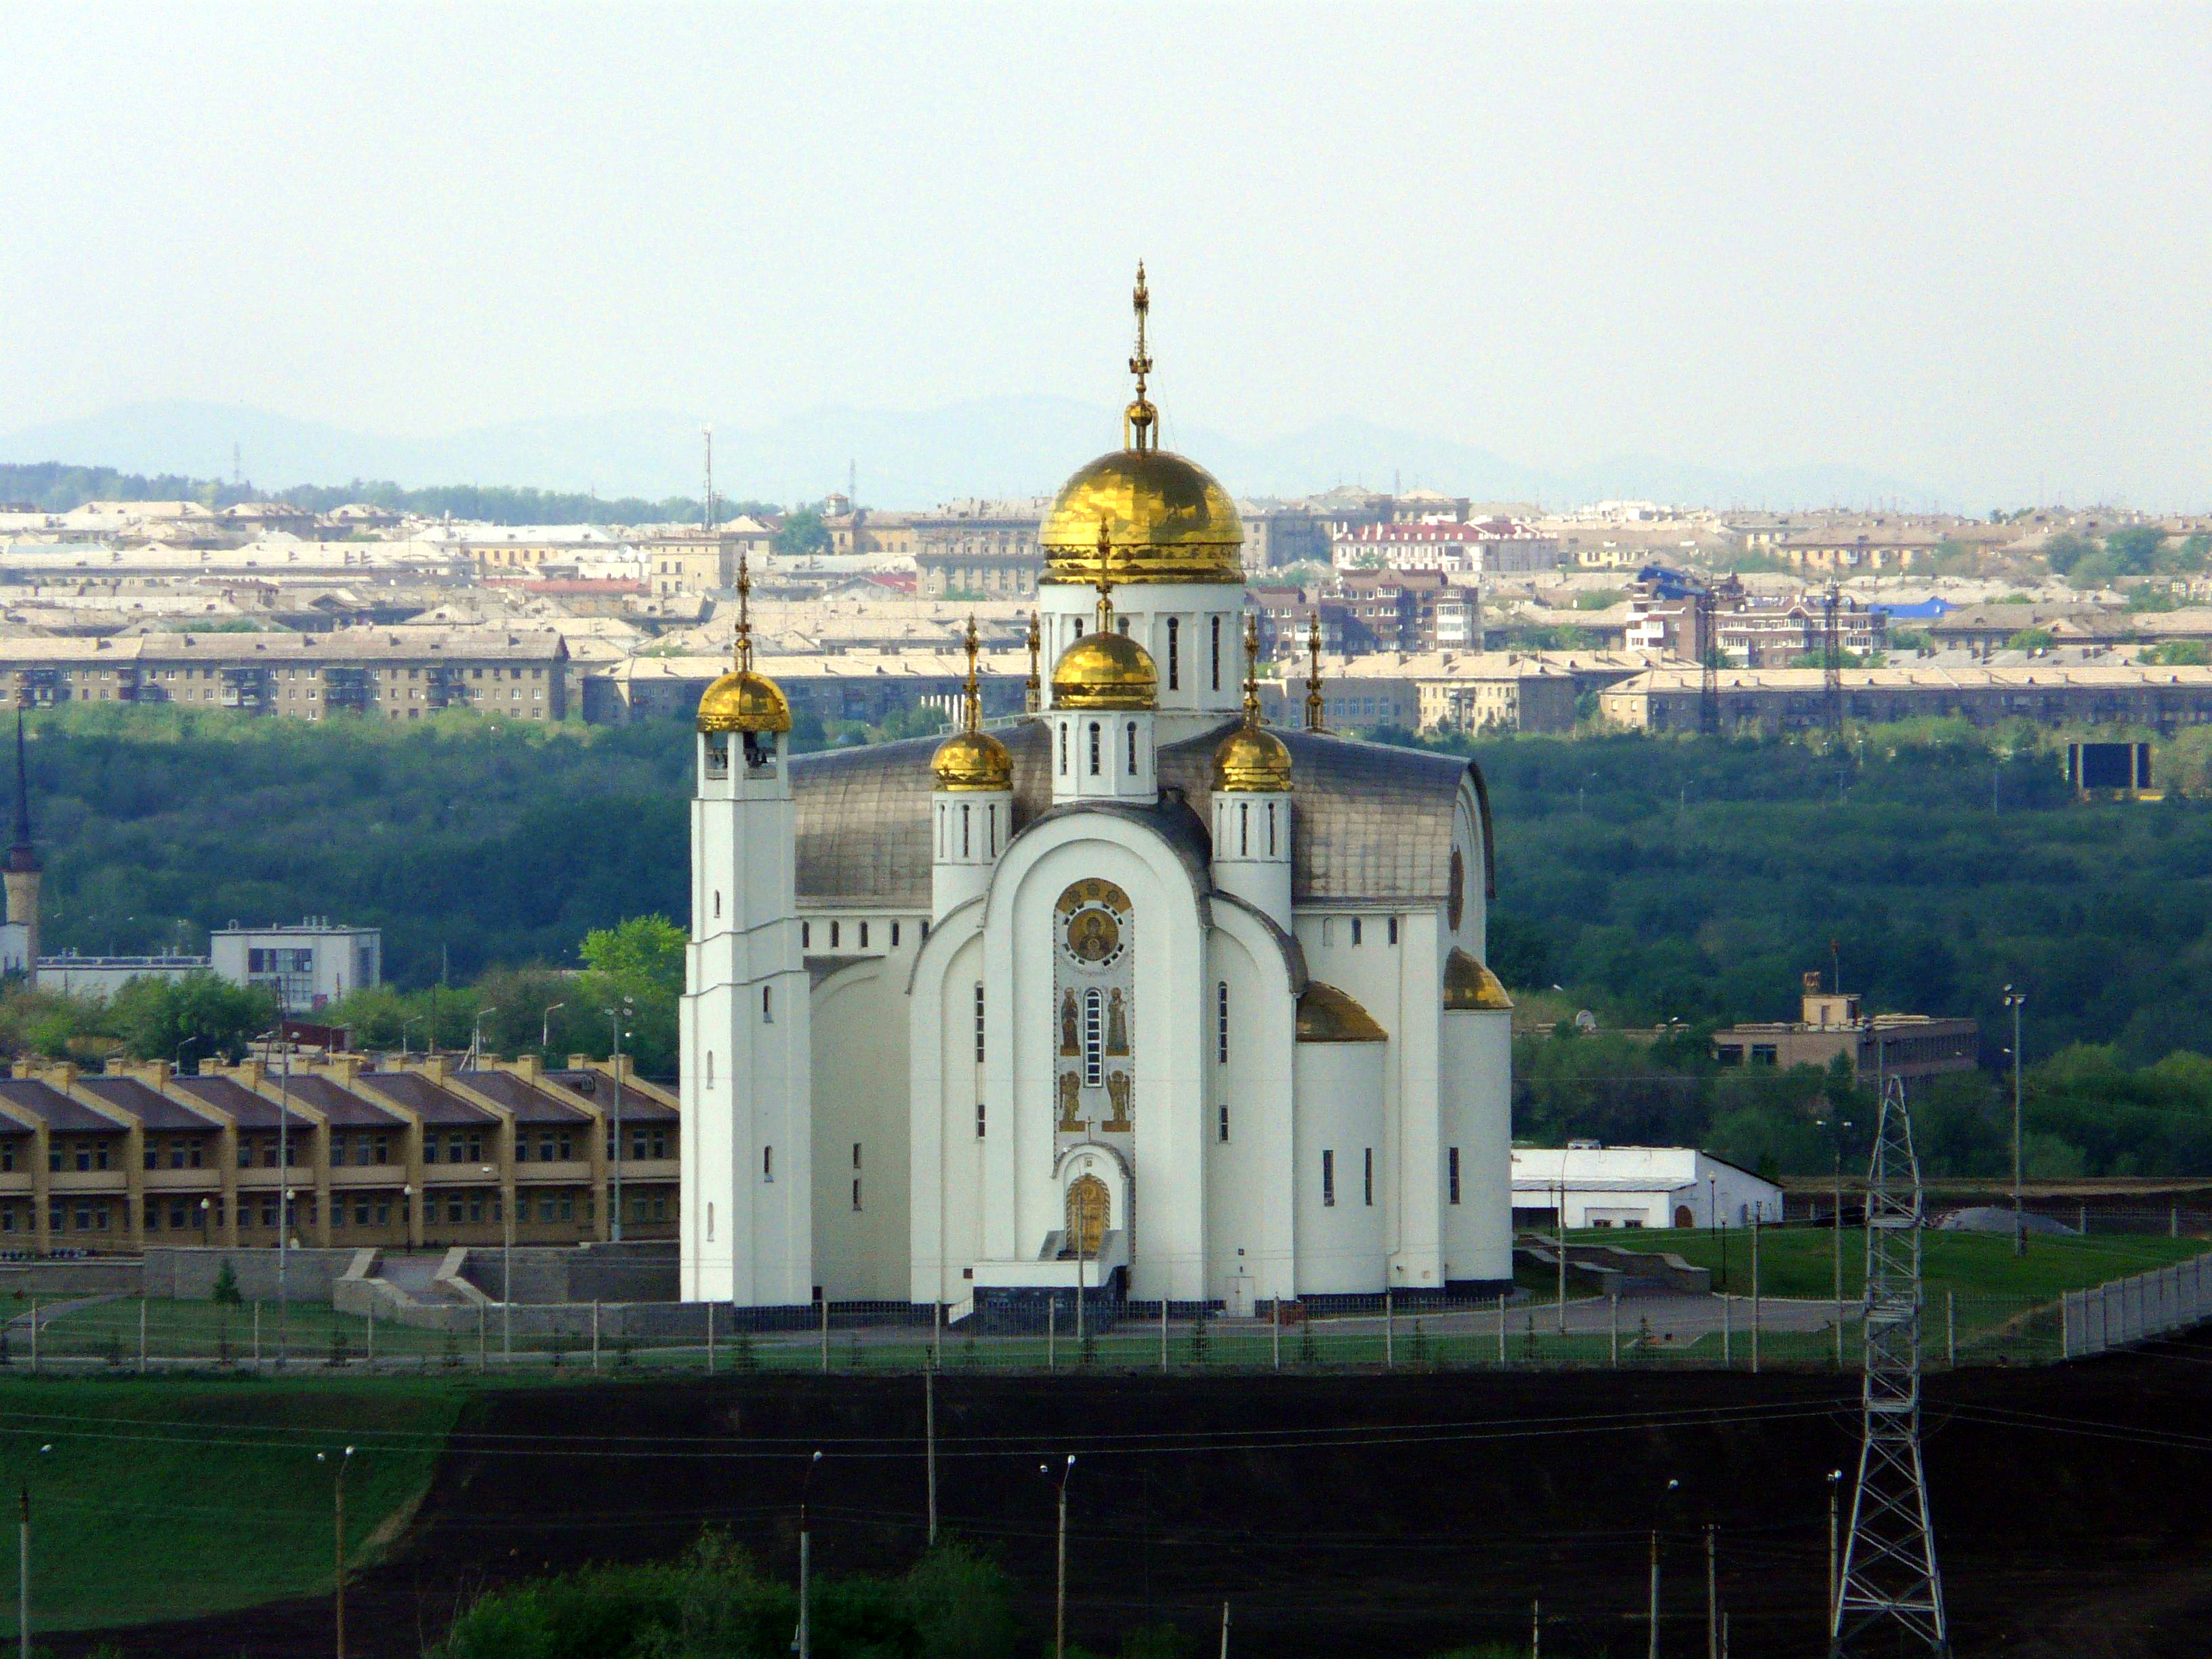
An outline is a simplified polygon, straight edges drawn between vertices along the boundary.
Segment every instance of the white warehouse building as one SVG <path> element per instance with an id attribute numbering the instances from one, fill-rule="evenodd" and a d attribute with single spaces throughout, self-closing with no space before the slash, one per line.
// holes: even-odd
<path id="1" fill-rule="evenodd" d="M 1563 1204 L 1568 1229 L 1731 1227 L 1782 1221 L 1784 1193 L 1777 1184 L 1691 1147 L 1605 1146 L 1577 1140 L 1563 1148 L 1513 1147 L 1511 1153 L 1512 1204 L 1516 1226 L 1544 1229 L 1558 1226 Z"/>

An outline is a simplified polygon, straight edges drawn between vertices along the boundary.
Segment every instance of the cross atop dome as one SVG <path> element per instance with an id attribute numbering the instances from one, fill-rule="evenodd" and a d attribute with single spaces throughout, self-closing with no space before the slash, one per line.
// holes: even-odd
<path id="1" fill-rule="evenodd" d="M 1129 370 L 1135 379 L 1135 397 L 1125 410 L 1125 447 L 1139 453 L 1158 452 L 1157 410 L 1147 397 L 1147 378 L 1153 366 L 1147 347 L 1149 293 L 1142 260 L 1139 261 L 1132 301 L 1136 321 L 1136 347 L 1129 361 Z"/>

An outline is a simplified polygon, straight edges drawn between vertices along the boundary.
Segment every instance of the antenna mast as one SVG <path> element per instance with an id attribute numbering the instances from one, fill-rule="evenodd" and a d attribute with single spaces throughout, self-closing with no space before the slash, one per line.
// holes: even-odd
<path id="1" fill-rule="evenodd" d="M 1823 635 L 1823 714 L 1827 733 L 1832 741 L 1840 741 L 1843 728 L 1842 660 L 1838 621 L 1839 590 L 1832 580 L 1824 596 Z"/>
<path id="2" fill-rule="evenodd" d="M 1907 1649 L 1938 1659 L 1948 1659 L 1951 1652 L 1920 1441 L 1923 1193 L 1901 1079 L 1890 1079 L 1882 1096 L 1868 1186 L 1862 1450 L 1831 1636 L 1830 1659 Z"/>

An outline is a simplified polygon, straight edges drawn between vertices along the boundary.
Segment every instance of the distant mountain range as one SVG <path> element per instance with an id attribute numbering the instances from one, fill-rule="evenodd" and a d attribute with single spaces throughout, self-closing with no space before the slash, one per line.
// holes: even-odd
<path id="1" fill-rule="evenodd" d="M 0 434 L 0 462 L 64 461 L 137 472 L 229 477 L 236 445 L 247 477 L 268 488 L 376 478 L 410 487 L 461 483 L 595 491 L 603 495 L 696 495 L 701 484 L 700 422 L 679 413 L 653 410 L 505 423 L 419 440 L 362 433 L 242 405 L 155 401 Z M 1031 397 L 980 399 L 917 413 L 823 407 L 750 429 L 716 424 L 715 482 L 720 495 L 797 502 L 843 489 L 852 464 L 864 503 L 918 508 L 959 496 L 1047 494 L 1079 463 L 1117 441 L 1114 412 L 1067 398 Z M 1720 506 L 1791 507 L 1929 501 L 1926 487 L 1848 465 L 1810 465 L 1763 471 L 1731 471 L 1633 454 L 1576 469 L 1548 470 L 1516 463 L 1470 445 L 1344 417 L 1257 442 L 1196 428 L 1167 431 L 1168 444 L 1200 459 L 1239 496 L 1304 495 L 1346 483 L 1387 489 L 1396 481 L 1482 500 L 1531 500 L 1554 506 L 1620 497 Z"/>

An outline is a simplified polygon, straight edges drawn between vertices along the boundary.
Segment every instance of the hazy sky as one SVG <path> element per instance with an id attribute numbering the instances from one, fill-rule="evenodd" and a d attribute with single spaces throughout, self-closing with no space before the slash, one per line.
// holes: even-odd
<path id="1" fill-rule="evenodd" d="M 910 409 L 1004 392 L 1122 398 L 1129 267 L 1141 252 L 1152 272 L 1158 394 L 1170 418 L 1255 439 L 1340 413 L 1445 435 L 1548 467 L 1635 451 L 1723 467 L 1852 463 L 1978 499 L 2116 496 L 2148 503 L 2212 503 L 2212 8 L 1138 6 L 10 6 L 0 147 L 0 430 L 152 398 L 229 399 L 378 432 L 423 432 L 636 406 L 773 416 L 818 403 Z"/>

